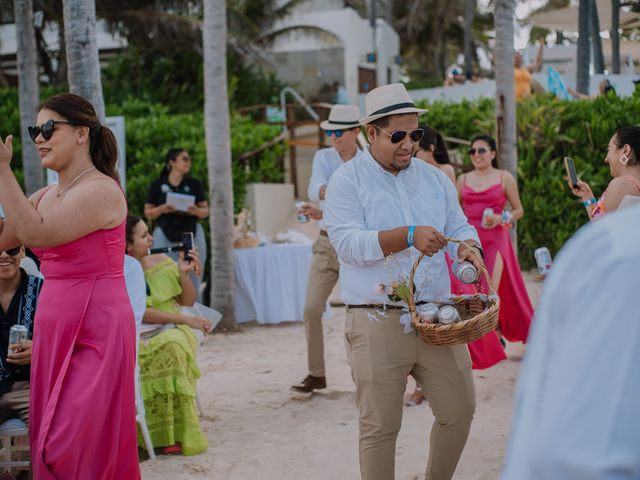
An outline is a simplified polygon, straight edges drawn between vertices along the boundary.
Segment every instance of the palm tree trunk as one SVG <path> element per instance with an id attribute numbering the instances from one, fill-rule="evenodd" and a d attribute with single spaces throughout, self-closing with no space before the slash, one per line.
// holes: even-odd
<path id="1" fill-rule="evenodd" d="M 39 101 L 39 73 L 35 33 L 33 22 L 33 5 L 32 0 L 14 0 L 14 7 L 17 47 L 17 58 L 19 89 L 20 126 L 23 160 L 23 167 L 26 191 L 28 196 L 44 186 L 44 176 L 39 156 L 35 146 L 28 134 L 28 126 L 34 124 Z"/>
<path id="2" fill-rule="evenodd" d="M 515 6 L 514 0 L 495 0 L 495 7 L 494 16 L 496 35 L 495 60 L 496 80 L 496 113 L 498 160 L 500 168 L 506 169 L 515 176 L 517 175 L 516 128 L 516 116 L 514 70 L 514 25 L 513 27 Z"/>
<path id="3" fill-rule="evenodd" d="M 611 30 L 610 34 L 612 42 L 612 74 L 620 74 L 620 35 L 619 31 L 620 19 L 620 0 L 612 0 L 612 11 Z"/>
<path id="4" fill-rule="evenodd" d="M 579 5 L 579 13 L 578 22 L 579 34 L 577 52 L 577 73 L 576 90 L 580 93 L 587 95 L 589 94 L 589 79 L 590 51 L 590 24 L 591 0 L 580 0 Z"/>
<path id="5" fill-rule="evenodd" d="M 105 119 L 105 112 L 97 41 L 95 4 L 94 0 L 63 0 L 63 14 L 65 29 L 65 39 L 69 90 L 82 96 L 92 103 L 98 117 L 103 123 Z"/>
<path id="6" fill-rule="evenodd" d="M 203 34 L 205 139 L 206 143 L 210 201 L 211 261 L 211 306 L 224 315 L 219 328 L 236 330 L 234 306 L 235 273 L 233 243 L 233 191 L 231 167 L 230 126 L 228 103 L 226 57 L 226 7 L 225 0 L 204 0 Z"/>
<path id="7" fill-rule="evenodd" d="M 602 45 L 602 41 L 600 35 L 600 27 L 599 16 L 597 8 L 596 0 L 591 0 L 591 9 L 590 13 L 591 17 L 591 37 L 593 49 L 594 72 L 600 74 L 604 73 L 605 66 Z"/>
<path id="8" fill-rule="evenodd" d="M 466 0 L 466 6 L 464 20 L 464 53 L 465 63 L 464 67 L 465 73 L 469 76 L 473 71 L 473 41 L 472 30 L 476 5 L 476 0 Z"/>

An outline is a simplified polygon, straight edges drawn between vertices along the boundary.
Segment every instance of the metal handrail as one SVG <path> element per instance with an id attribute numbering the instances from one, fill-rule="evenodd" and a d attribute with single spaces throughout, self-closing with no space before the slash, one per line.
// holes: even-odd
<path id="1" fill-rule="evenodd" d="M 280 95 L 280 107 L 284 115 L 285 123 L 282 130 L 286 133 L 288 130 L 287 123 L 286 94 L 288 93 L 293 96 L 296 101 L 302 105 L 310 116 L 316 121 L 320 119 L 319 115 L 315 111 L 304 99 L 296 90 L 289 86 L 286 86 L 281 90 Z"/>

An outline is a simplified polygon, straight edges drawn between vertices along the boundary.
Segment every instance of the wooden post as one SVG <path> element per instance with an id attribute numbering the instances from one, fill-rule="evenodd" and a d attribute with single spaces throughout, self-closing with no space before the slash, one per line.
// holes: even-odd
<path id="1" fill-rule="evenodd" d="M 288 106 L 287 119 L 287 126 L 289 133 L 289 140 L 290 142 L 289 149 L 290 171 L 291 179 L 294 189 L 294 198 L 298 199 L 297 170 L 296 148 L 295 141 L 296 138 L 295 111 L 292 106 Z"/>

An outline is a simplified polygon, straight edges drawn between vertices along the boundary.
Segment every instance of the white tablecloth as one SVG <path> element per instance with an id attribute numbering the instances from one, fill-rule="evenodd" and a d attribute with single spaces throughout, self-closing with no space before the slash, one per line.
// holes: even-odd
<path id="1" fill-rule="evenodd" d="M 235 250 L 236 289 L 235 294 L 235 315 L 238 323 L 256 320 L 259 324 L 273 324 L 285 321 L 302 321 L 308 276 L 312 259 L 312 244 L 284 244 Z"/>

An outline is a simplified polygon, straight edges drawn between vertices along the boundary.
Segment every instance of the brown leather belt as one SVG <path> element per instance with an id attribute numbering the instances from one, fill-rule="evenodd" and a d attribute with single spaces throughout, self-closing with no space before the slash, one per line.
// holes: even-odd
<path id="1" fill-rule="evenodd" d="M 323 236 L 328 238 L 328 234 L 326 230 L 320 230 L 319 233 L 319 235 Z"/>

